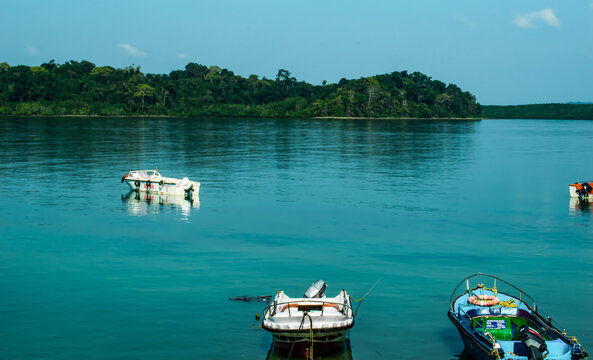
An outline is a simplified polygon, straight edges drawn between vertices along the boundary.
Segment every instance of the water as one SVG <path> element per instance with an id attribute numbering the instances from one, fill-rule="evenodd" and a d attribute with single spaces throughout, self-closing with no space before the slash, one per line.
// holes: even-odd
<path id="1" fill-rule="evenodd" d="M 0 118 L 0 173 L 4 179 L 0 210 L 0 359 L 266 359 L 272 339 L 254 320 L 264 304 L 228 301 L 229 296 L 273 294 L 279 287 L 292 296 L 300 296 L 313 280 L 325 279 L 331 297 L 344 287 L 356 298 L 362 296 L 379 277 L 381 281 L 363 303 L 351 335 L 352 359 L 455 359 L 464 349 L 458 334 L 446 315 L 452 290 L 463 277 L 476 272 L 492 273 L 522 288 L 592 351 L 593 339 L 589 329 L 593 315 L 593 210 L 569 203 L 567 183 L 593 177 L 587 161 L 593 138 L 593 121 L 484 120 L 480 121 L 403 121 L 44 118 Z M 136 199 L 119 180 L 128 170 L 157 168 L 163 175 L 203 181 L 198 202 Z"/>

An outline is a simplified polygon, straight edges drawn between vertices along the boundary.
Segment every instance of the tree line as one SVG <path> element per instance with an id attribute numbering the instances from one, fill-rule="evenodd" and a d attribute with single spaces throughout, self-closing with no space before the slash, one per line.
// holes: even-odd
<path id="1" fill-rule="evenodd" d="M 569 104 L 554 103 L 550 104 L 513 105 L 505 106 L 498 106 L 492 105 L 486 106 L 482 106 L 483 115 L 485 118 L 504 119 L 568 119 L 593 120 L 593 104 Z"/>
<path id="2" fill-rule="evenodd" d="M 167 74 L 144 74 L 137 65 L 121 68 L 98 66 L 88 61 L 72 61 L 57 65 L 53 60 L 37 66 L 0 64 L 0 115 L 101 115 L 110 116 L 157 115 L 203 117 L 381 117 L 457 118 L 476 117 L 481 116 L 481 108 L 472 94 L 461 90 L 458 86 L 441 82 L 419 72 L 395 71 L 391 73 L 356 79 L 343 79 L 334 84 L 313 85 L 296 79 L 288 70 L 280 69 L 274 79 L 252 75 L 245 78 L 219 67 L 188 63 L 183 70 L 175 70 Z"/>

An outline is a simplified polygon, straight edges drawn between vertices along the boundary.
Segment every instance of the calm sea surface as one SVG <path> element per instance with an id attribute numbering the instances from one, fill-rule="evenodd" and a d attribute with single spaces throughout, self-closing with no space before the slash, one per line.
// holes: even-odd
<path id="1" fill-rule="evenodd" d="M 0 359 L 269 359 L 271 339 L 254 318 L 265 304 L 228 301 L 230 296 L 274 294 L 280 287 L 290 296 L 301 296 L 310 283 L 320 278 L 328 283 L 327 295 L 333 296 L 343 288 L 358 299 L 380 278 L 379 283 L 363 302 L 351 334 L 350 359 L 456 359 L 463 350 L 461 339 L 446 315 L 452 290 L 465 276 L 478 272 L 492 273 L 523 289 L 593 352 L 593 210 L 570 203 L 567 184 L 576 180 L 593 179 L 590 157 L 593 140 L 593 121 L 484 120 L 480 121 L 402 121 L 48 118 L 0 118 L 0 174 L 3 181 L 0 203 Z M 165 176 L 202 180 L 198 202 L 136 198 L 119 179 L 130 170 L 157 168 Z"/>

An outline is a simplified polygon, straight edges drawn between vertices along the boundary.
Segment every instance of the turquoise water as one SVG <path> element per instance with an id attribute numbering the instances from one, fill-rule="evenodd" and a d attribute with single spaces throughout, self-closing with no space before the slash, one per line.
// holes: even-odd
<path id="1" fill-rule="evenodd" d="M 362 304 L 351 336 L 352 359 L 455 359 L 463 350 L 461 339 L 446 315 L 452 290 L 462 278 L 474 272 L 492 273 L 522 288 L 593 352 L 593 336 L 589 330 L 593 314 L 593 210 L 570 204 L 567 184 L 593 177 L 588 158 L 593 140 L 593 122 L 537 120 L 430 121 L 257 120 L 197 119 L 0 118 L 0 173 L 4 180 L 0 209 L 0 359 L 266 359 L 272 338 L 258 326 L 255 316 L 265 304 L 228 301 L 231 296 L 272 294 L 280 287 L 290 296 L 300 296 L 310 283 L 322 277 L 328 284 L 328 296 L 344 288 L 357 299 L 379 278 L 379 283 Z M 158 168 L 162 175 L 202 181 L 198 202 L 136 199 L 119 180 L 128 170 Z"/>

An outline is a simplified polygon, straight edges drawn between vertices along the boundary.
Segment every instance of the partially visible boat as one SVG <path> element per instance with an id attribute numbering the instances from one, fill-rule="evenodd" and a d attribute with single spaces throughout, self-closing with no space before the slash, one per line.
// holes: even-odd
<path id="1" fill-rule="evenodd" d="M 192 181 L 185 177 L 181 179 L 164 177 L 156 170 L 134 170 L 122 177 L 121 182 L 125 182 L 129 186 L 131 190 L 155 193 L 162 195 L 186 195 L 190 196 L 199 194 L 200 182 Z"/>
<path id="2" fill-rule="evenodd" d="M 583 181 L 581 182 L 576 182 L 569 185 L 569 190 L 571 198 L 588 199 L 590 195 L 593 201 L 593 181 Z"/>
<path id="3" fill-rule="evenodd" d="M 351 305 L 351 298 L 345 290 L 340 291 L 335 297 L 328 298 L 324 294 L 327 285 L 322 280 L 318 280 L 310 286 L 301 298 L 291 298 L 280 289 L 269 306 L 264 309 L 263 314 L 262 327 L 272 335 L 275 347 L 279 351 L 291 354 L 303 354 L 307 357 L 320 353 L 342 349 L 351 329 L 354 324 L 354 312 Z"/>
<path id="4" fill-rule="evenodd" d="M 574 337 L 569 337 L 561 326 L 539 308 L 532 298 L 516 287 L 492 275 L 474 274 L 461 281 L 452 294 L 448 315 L 460 334 L 467 352 L 476 359 L 537 360 L 568 360 L 587 359 L 587 353 Z"/>

